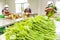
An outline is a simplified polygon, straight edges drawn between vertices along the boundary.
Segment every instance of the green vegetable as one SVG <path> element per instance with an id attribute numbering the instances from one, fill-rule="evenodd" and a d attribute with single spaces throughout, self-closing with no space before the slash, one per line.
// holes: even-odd
<path id="1" fill-rule="evenodd" d="M 55 10 L 56 6 L 53 4 L 52 3 L 50 7 L 54 9 L 51 10 L 50 11 L 47 16 L 50 17 L 54 16 L 55 12 L 54 10 Z"/>
<path id="2" fill-rule="evenodd" d="M 60 21 L 60 17 L 56 17 L 56 19 L 55 17 L 56 21 Z"/>
<path id="3" fill-rule="evenodd" d="M 49 17 L 43 16 L 39 16 L 39 15 L 35 17 L 31 17 L 28 19 L 23 20 L 20 22 L 15 23 L 13 26 L 8 28 L 5 33 L 6 39 L 7 40 L 56 40 L 56 35 L 55 28 L 56 28 L 54 23 L 53 20 L 49 19 L 47 18 Z"/>
<path id="4" fill-rule="evenodd" d="M 48 17 L 52 17 L 54 15 L 54 11 L 52 10 L 48 13 Z"/>

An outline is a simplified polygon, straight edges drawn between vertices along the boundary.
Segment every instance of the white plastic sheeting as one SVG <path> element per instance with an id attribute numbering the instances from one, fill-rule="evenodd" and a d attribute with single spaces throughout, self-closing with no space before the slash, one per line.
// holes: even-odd
<path id="1" fill-rule="evenodd" d="M 56 28 L 57 40 L 60 40 L 60 22 L 58 21 L 54 21 L 56 26 Z"/>

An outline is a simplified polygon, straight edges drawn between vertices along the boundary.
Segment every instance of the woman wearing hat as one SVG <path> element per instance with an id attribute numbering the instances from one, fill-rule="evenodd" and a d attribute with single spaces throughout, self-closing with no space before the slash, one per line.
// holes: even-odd
<path id="1" fill-rule="evenodd" d="M 2 9 L 2 13 L 5 17 L 6 16 L 10 15 L 9 10 L 9 6 L 7 5 L 5 5 L 3 11 Z"/>

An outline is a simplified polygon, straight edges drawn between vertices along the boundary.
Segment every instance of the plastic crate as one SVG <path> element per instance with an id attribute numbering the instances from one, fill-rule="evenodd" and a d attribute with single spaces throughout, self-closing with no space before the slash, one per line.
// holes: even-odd
<path id="1" fill-rule="evenodd" d="M 0 18 L 5 18 L 5 16 L 4 15 L 0 15 Z"/>
<path id="2" fill-rule="evenodd" d="M 1 27 L 3 28 L 0 28 L 0 35 L 4 33 L 5 29 L 5 27 Z"/>

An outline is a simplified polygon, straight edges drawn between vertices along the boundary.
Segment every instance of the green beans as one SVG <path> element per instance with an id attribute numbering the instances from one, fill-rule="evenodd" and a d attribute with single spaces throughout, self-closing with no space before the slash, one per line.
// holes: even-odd
<path id="1" fill-rule="evenodd" d="M 8 28 L 5 33 L 6 37 L 6 40 L 54 40 L 56 39 L 55 27 L 56 28 L 54 23 L 53 20 L 49 19 L 45 16 L 37 16 L 35 17 L 30 17 L 30 18 L 26 20 L 26 19 L 20 22 L 18 22 L 13 25 L 11 26 L 13 27 Z M 13 35 L 13 36 L 12 37 L 12 35 Z M 14 39 L 12 39 L 12 38 L 13 38 Z"/>

